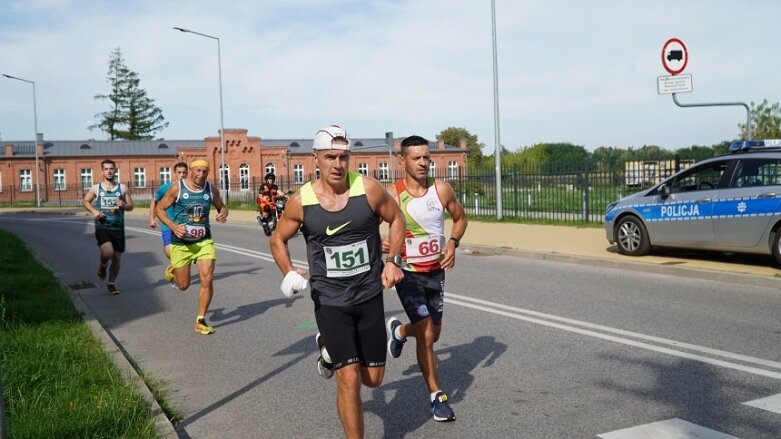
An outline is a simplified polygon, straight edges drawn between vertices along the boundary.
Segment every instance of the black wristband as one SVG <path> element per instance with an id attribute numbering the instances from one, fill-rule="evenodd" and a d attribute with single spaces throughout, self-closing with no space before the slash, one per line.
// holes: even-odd
<path id="1" fill-rule="evenodd" d="M 453 237 L 451 237 L 450 240 L 454 241 L 455 245 L 455 248 L 458 248 L 460 243 L 460 239 Z"/>

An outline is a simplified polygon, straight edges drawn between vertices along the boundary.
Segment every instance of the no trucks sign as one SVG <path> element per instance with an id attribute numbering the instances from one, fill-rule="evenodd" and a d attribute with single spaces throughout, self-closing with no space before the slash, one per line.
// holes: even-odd
<path id="1" fill-rule="evenodd" d="M 672 75 L 680 74 L 686 68 L 688 61 L 688 53 L 686 47 L 682 41 L 676 38 L 671 38 L 664 44 L 661 55 L 663 67 Z"/>

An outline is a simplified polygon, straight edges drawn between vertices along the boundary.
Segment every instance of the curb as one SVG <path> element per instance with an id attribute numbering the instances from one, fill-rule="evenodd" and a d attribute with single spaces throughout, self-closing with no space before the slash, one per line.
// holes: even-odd
<path id="1" fill-rule="evenodd" d="M 30 251 L 38 262 L 55 275 L 63 289 L 67 291 L 72 303 L 90 329 L 93 335 L 101 342 L 104 350 L 118 368 L 123 377 L 135 386 L 137 390 L 149 406 L 157 434 L 164 439 L 178 439 L 179 435 L 173 425 L 166 416 L 163 410 L 133 364 L 129 355 L 122 347 L 120 343 L 110 333 L 96 318 L 89 307 L 78 294 L 62 283 L 54 270 L 34 252 Z"/>
<path id="2" fill-rule="evenodd" d="M 507 247 L 492 247 L 472 244 L 462 243 L 462 249 L 470 252 L 491 255 L 503 255 L 524 257 L 541 260 L 545 260 L 606 268 L 611 268 L 641 272 L 692 278 L 738 284 L 781 289 L 781 277 L 772 277 L 753 274 L 732 273 L 700 268 L 671 266 L 645 262 L 621 261 L 590 256 L 582 256 L 560 253 L 521 250 Z"/>

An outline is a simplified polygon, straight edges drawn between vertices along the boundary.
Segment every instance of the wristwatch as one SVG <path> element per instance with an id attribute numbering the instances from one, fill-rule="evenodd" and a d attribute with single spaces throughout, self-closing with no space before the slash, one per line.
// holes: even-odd
<path id="1" fill-rule="evenodd" d="M 386 258 L 386 262 L 395 264 L 397 267 L 401 267 L 402 263 L 403 263 L 401 255 L 390 256 L 390 255 Z"/>
<path id="2" fill-rule="evenodd" d="M 451 237 L 450 240 L 454 241 L 455 245 L 455 248 L 458 248 L 460 243 L 460 239 L 453 237 Z"/>

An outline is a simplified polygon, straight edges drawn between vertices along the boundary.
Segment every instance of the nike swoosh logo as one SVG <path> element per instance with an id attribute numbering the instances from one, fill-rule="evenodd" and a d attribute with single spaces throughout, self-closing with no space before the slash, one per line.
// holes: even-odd
<path id="1" fill-rule="evenodd" d="M 326 235 L 329 236 L 336 234 L 338 232 L 352 222 L 350 221 L 347 222 L 333 229 L 329 226 L 326 229 Z"/>

